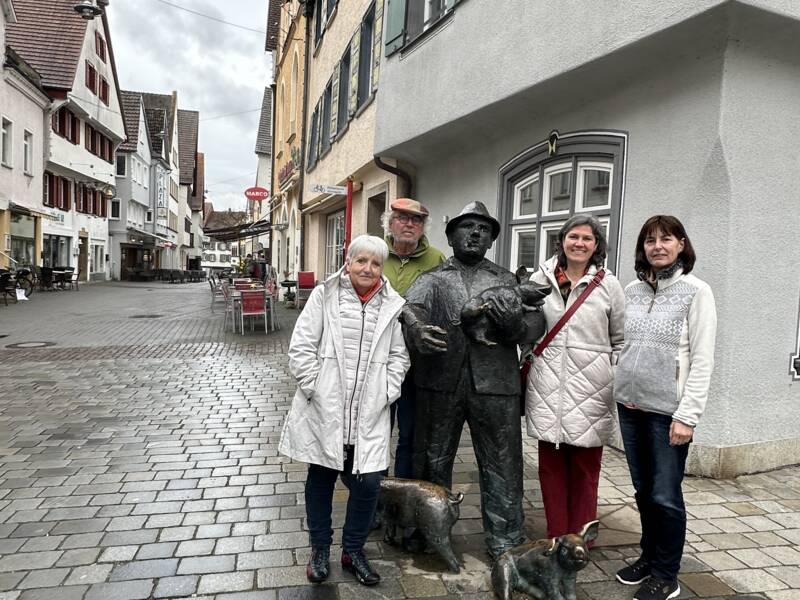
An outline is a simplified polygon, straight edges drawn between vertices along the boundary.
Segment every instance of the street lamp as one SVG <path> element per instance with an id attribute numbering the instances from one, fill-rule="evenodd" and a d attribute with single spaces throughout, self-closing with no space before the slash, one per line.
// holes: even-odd
<path id="1" fill-rule="evenodd" d="M 73 9 L 85 20 L 91 20 L 102 13 L 101 9 L 89 0 L 82 0 L 73 6 Z"/>

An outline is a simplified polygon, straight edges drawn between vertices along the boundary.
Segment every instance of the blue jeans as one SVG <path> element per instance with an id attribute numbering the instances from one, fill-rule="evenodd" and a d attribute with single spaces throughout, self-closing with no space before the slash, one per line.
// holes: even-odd
<path id="1" fill-rule="evenodd" d="M 672 421 L 672 416 L 632 409 L 618 404 L 620 427 L 642 526 L 641 548 L 643 558 L 650 563 L 652 575 L 668 581 L 676 581 L 679 570 L 685 540 L 686 524 L 686 514 L 681 485 L 690 443 L 674 446 L 669 445 L 669 432 Z"/>
<path id="2" fill-rule="evenodd" d="M 402 384 L 400 397 L 391 406 L 390 414 L 392 430 L 396 420 L 398 428 L 398 441 L 395 455 L 394 476 L 400 478 L 412 478 L 412 465 L 414 430 L 414 419 L 416 395 L 416 389 L 414 382 L 413 373 L 409 370 Z"/>
<path id="3" fill-rule="evenodd" d="M 352 474 L 353 446 L 345 447 L 346 458 L 343 472 L 313 464 L 309 465 L 305 488 L 306 510 L 310 544 L 314 546 L 330 546 L 333 538 L 332 521 L 332 501 L 336 482 L 339 475 L 349 491 L 344 528 L 342 534 L 342 549 L 349 553 L 362 549 L 369 533 L 377 505 L 380 483 L 382 476 L 381 472 Z"/>

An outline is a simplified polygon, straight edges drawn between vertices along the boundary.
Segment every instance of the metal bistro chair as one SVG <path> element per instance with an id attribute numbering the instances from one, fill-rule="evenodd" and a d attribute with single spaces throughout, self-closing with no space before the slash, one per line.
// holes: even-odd
<path id="1" fill-rule="evenodd" d="M 68 286 L 70 290 L 79 290 L 79 279 L 80 273 L 79 269 L 65 275 L 68 275 L 65 277 L 64 286 Z"/>
<path id="2" fill-rule="evenodd" d="M 213 279 L 209 279 L 208 282 L 210 287 L 211 293 L 211 309 L 214 313 L 214 307 L 215 303 L 220 302 L 225 303 L 225 297 L 222 290 L 220 285 L 215 283 Z"/>
<path id="3" fill-rule="evenodd" d="M 223 282 L 220 287 L 221 289 L 225 304 L 225 311 L 223 323 L 223 331 L 227 332 L 227 325 L 228 315 L 230 315 L 234 333 L 236 332 L 236 300 L 233 295 L 226 282 Z"/>
<path id="4" fill-rule="evenodd" d="M 261 289 L 259 290 L 242 290 L 239 306 L 240 325 L 241 327 L 240 333 L 244 336 L 244 317 L 251 317 L 251 331 L 254 331 L 254 322 L 253 318 L 263 314 L 264 320 L 265 333 L 268 333 L 268 326 L 266 302 L 266 290 Z"/>
<path id="5" fill-rule="evenodd" d="M 297 308 L 301 310 L 310 296 L 316 283 L 314 272 L 298 272 L 297 283 Z"/>

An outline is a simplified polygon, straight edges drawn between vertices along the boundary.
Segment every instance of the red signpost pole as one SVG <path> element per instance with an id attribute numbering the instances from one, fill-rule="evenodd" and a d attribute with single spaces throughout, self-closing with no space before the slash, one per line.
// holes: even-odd
<path id="1" fill-rule="evenodd" d="M 352 221 L 352 210 L 353 188 L 353 180 L 350 176 L 347 181 L 347 189 L 345 213 L 345 236 L 343 248 L 343 260 L 346 259 L 348 249 L 351 241 Z"/>

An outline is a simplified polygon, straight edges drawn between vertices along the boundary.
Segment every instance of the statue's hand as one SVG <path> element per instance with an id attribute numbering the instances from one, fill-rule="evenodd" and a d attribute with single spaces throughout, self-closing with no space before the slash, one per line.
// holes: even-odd
<path id="1" fill-rule="evenodd" d="M 437 353 L 442 353 L 447 351 L 447 343 L 446 339 L 447 333 L 444 329 L 433 325 L 418 325 L 416 328 L 417 345 L 420 352 L 424 354 Z"/>
<path id="2" fill-rule="evenodd" d="M 488 308 L 487 312 L 490 317 L 497 326 L 502 329 L 507 329 L 514 323 L 521 321 L 523 314 L 522 304 L 518 295 L 511 288 L 503 288 L 496 291 L 487 302 Z"/>

